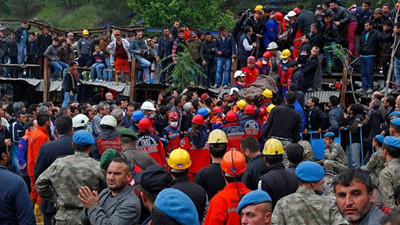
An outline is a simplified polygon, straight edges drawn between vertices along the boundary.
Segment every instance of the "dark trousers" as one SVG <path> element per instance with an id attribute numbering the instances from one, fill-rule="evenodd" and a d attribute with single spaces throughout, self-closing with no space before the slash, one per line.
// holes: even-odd
<path id="1" fill-rule="evenodd" d="M 170 74 L 173 67 L 174 66 L 170 66 L 167 70 L 162 72 L 160 75 L 160 79 L 159 83 L 164 84 L 165 84 L 166 81 L 169 81 L 167 79 Z M 161 70 L 164 70 L 169 65 L 173 62 L 172 61 L 171 59 L 166 59 L 161 62 Z"/>
<path id="2" fill-rule="evenodd" d="M 18 69 L 14 68 L 11 68 L 10 70 L 10 74 L 11 78 L 17 78 L 18 76 Z M 17 56 L 9 56 L 10 58 L 10 64 L 18 64 Z"/>
<path id="3" fill-rule="evenodd" d="M 81 58 L 80 56 L 78 60 L 78 64 L 80 67 L 84 67 L 87 66 L 87 62 L 88 62 L 90 56 L 87 54 L 81 54 Z"/>
<path id="4" fill-rule="evenodd" d="M 207 77 L 205 77 L 201 76 L 199 82 L 199 83 L 204 85 L 205 86 L 209 86 L 215 82 L 214 79 L 215 75 L 214 70 L 214 59 L 206 59 L 206 63 L 207 63 L 204 67 L 203 65 L 204 73 Z"/>
<path id="5" fill-rule="evenodd" d="M 35 67 L 29 67 L 28 70 L 28 77 L 30 78 L 34 78 L 32 77 L 38 78 L 39 76 L 39 68 Z M 34 55 L 30 55 L 32 56 L 28 56 L 27 61 L 28 64 L 38 64 L 38 60 L 36 56 Z"/>

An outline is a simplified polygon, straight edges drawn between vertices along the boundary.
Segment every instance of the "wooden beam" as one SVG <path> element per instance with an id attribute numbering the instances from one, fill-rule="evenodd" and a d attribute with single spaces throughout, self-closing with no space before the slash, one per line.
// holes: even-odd
<path id="1" fill-rule="evenodd" d="M 130 91 L 129 96 L 130 102 L 136 100 L 136 93 L 135 86 L 137 78 L 136 73 L 136 60 L 133 56 L 132 58 L 131 67 L 131 71 L 130 76 L 131 74 Z"/>
<path id="2" fill-rule="evenodd" d="M 44 61 L 44 65 L 43 72 L 44 70 L 43 78 L 44 80 L 43 85 L 44 83 L 43 90 L 43 102 L 48 102 L 49 98 L 50 79 L 50 72 L 49 65 L 49 61 L 45 56 Z"/>

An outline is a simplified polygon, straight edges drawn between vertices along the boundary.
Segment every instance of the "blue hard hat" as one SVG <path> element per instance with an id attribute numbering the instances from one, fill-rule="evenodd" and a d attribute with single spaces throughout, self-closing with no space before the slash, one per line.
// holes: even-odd
<path id="1" fill-rule="evenodd" d="M 256 190 L 248 193 L 241 199 L 238 205 L 237 210 L 238 214 L 240 214 L 241 210 L 246 206 L 260 203 L 265 202 L 272 202 L 272 200 L 269 194 L 266 192 L 262 190 Z"/>
<path id="2" fill-rule="evenodd" d="M 163 213 L 169 217 L 175 220 L 179 223 L 183 225 L 199 225 L 198 214 L 195 206 L 191 199 L 187 195 L 181 191 L 177 189 L 173 188 L 166 188 L 159 193 L 154 203 L 154 206 Z"/>
<path id="3" fill-rule="evenodd" d="M 205 117 L 209 114 L 210 110 L 204 107 L 200 108 L 197 112 L 197 114 L 199 114 L 203 116 L 204 117 Z"/>
<path id="4" fill-rule="evenodd" d="M 74 131 L 73 138 L 73 142 L 79 145 L 90 145 L 95 143 L 95 141 L 92 135 L 88 132 L 84 130 L 80 130 L 75 132 Z"/>
<path id="5" fill-rule="evenodd" d="M 380 135 L 376 135 L 375 137 L 378 142 L 382 144 L 383 144 L 384 139 L 385 137 L 384 136 L 379 134 Z"/>
<path id="6" fill-rule="evenodd" d="M 133 112 L 132 115 L 132 119 L 134 122 L 138 122 L 140 120 L 145 117 L 145 115 L 142 110 L 137 110 Z"/>
<path id="7" fill-rule="evenodd" d="M 303 161 L 296 167 L 295 172 L 296 176 L 301 180 L 307 182 L 317 182 L 321 180 L 325 175 L 325 172 L 322 166 L 315 162 L 309 161 Z"/>
<path id="8" fill-rule="evenodd" d="M 395 148 L 400 149 L 400 139 L 396 137 L 392 136 L 387 136 L 386 138 L 385 136 L 383 143 L 387 145 L 388 146 L 394 147 Z"/>
<path id="9" fill-rule="evenodd" d="M 326 137 L 335 137 L 335 134 L 332 132 L 328 132 L 323 136 Z"/>

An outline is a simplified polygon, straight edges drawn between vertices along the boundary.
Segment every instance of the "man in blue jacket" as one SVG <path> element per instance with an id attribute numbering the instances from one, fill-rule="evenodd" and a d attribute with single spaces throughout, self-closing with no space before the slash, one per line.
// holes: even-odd
<path id="1" fill-rule="evenodd" d="M 218 88 L 221 84 L 222 76 L 224 76 L 224 80 L 223 84 L 227 87 L 230 83 L 230 74 L 232 62 L 232 58 L 236 58 L 236 49 L 235 40 L 233 36 L 229 33 L 225 27 L 221 26 L 219 29 L 219 34 L 216 39 L 215 43 L 216 61 L 217 64 L 216 69 L 216 76 L 214 88 Z M 224 74 L 223 69 L 225 65 Z"/>

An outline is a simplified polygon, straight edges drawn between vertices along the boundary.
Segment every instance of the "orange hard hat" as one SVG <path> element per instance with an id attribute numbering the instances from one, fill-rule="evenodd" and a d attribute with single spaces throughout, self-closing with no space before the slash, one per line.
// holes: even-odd
<path id="1" fill-rule="evenodd" d="M 226 115 L 225 119 L 227 123 L 228 122 L 237 122 L 237 116 L 235 112 L 231 111 L 229 111 Z"/>
<path id="2" fill-rule="evenodd" d="M 231 149 L 231 150 L 225 153 L 220 164 L 221 168 L 225 173 L 225 175 L 232 176 L 238 176 L 245 172 L 247 166 L 244 155 L 240 151 L 233 149 Z"/>
<path id="3" fill-rule="evenodd" d="M 142 130 L 150 129 L 152 126 L 151 121 L 146 117 L 144 118 L 143 118 L 139 121 L 138 126 L 139 129 L 144 129 Z"/>

